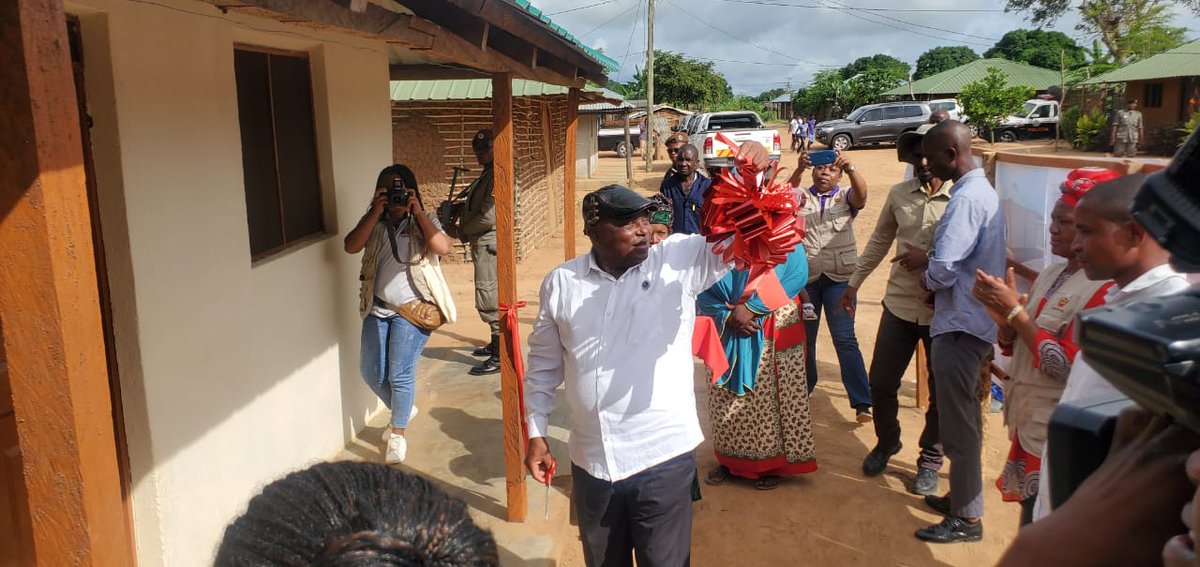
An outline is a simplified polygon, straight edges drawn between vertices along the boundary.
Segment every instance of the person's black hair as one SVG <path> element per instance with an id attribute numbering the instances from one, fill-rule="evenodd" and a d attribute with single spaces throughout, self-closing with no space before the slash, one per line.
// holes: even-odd
<path id="1" fill-rule="evenodd" d="M 423 201 L 416 177 L 412 170 L 407 166 L 403 164 L 393 164 L 382 169 L 377 178 L 376 188 L 386 187 L 388 188 L 392 187 L 394 179 L 398 177 L 402 180 L 405 186 L 413 190 L 423 209 L 426 207 Z"/>
<path id="2" fill-rule="evenodd" d="M 1115 223 L 1136 223 L 1132 210 L 1135 198 L 1148 175 L 1140 173 L 1136 173 L 1122 176 L 1106 182 L 1098 184 L 1082 196 L 1079 202 L 1080 207 L 1086 206 L 1089 210 L 1108 221 Z"/>
<path id="3" fill-rule="evenodd" d="M 450 496 L 420 476 L 375 463 L 344 461 L 321 463 L 271 483 L 250 501 L 246 512 L 227 527 L 214 564 L 219 567 L 252 566 L 371 567 L 393 566 L 432 567 L 489 567 L 499 565 L 497 547 L 491 533 L 480 528 L 470 519 L 464 502 Z"/>

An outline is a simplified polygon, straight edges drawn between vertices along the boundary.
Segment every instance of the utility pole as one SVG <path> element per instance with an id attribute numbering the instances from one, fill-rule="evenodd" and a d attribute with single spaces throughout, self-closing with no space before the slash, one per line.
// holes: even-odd
<path id="1" fill-rule="evenodd" d="M 655 0 L 648 0 L 647 8 L 647 90 L 646 95 L 647 113 L 644 125 L 647 134 L 646 139 L 646 145 L 643 149 L 646 163 L 646 171 L 650 173 L 653 169 L 653 151 L 655 146 L 653 125 L 654 91 L 654 10 Z"/>

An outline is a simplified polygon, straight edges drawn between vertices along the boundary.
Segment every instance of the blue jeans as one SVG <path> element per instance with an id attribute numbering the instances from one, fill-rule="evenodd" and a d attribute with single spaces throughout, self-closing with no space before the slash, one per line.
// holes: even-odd
<path id="1" fill-rule="evenodd" d="M 360 371 L 366 383 L 392 412 L 391 423 L 392 428 L 406 428 L 415 396 L 415 373 L 417 361 L 431 333 L 421 329 L 399 316 L 384 319 L 368 314 L 363 322 L 361 340 Z"/>
<path id="2" fill-rule="evenodd" d="M 853 318 L 837 308 L 837 304 L 848 287 L 848 282 L 835 282 L 823 274 L 816 280 L 808 284 L 806 289 L 815 308 L 818 319 L 813 321 L 805 321 L 806 335 L 806 366 L 808 389 L 811 394 L 817 383 L 818 379 L 816 353 L 816 339 L 822 312 L 825 313 L 840 366 L 842 381 L 850 400 L 850 405 L 857 409 L 871 408 L 871 393 L 863 357 L 855 333 Z"/>

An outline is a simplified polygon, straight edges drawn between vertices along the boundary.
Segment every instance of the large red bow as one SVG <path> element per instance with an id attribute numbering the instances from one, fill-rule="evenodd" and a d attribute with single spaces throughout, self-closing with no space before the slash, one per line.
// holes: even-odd
<path id="1" fill-rule="evenodd" d="M 803 219 L 797 216 L 799 206 L 792 188 L 775 180 L 783 169 L 776 166 L 771 177 L 760 184 L 757 177 L 758 169 L 745 157 L 740 155 L 735 158 L 735 165 L 716 176 L 702 206 L 702 231 L 709 242 L 720 243 L 732 237 L 729 245 L 718 244 L 712 249 L 738 269 L 749 270 L 750 276 L 742 297 L 743 302 L 754 292 L 763 276 L 775 266 L 784 262 L 804 237 Z M 734 148 L 737 144 L 722 134 L 716 134 L 719 141 Z"/>
<path id="2" fill-rule="evenodd" d="M 503 324 L 510 338 L 507 342 L 509 347 L 508 351 L 510 359 L 513 364 L 518 386 L 518 407 L 520 412 L 523 440 L 528 442 L 528 428 L 524 394 L 524 380 L 525 372 L 520 341 L 520 334 L 518 312 L 520 308 L 527 306 L 527 301 L 518 301 L 511 305 L 501 303 L 498 307 L 503 314 Z"/>

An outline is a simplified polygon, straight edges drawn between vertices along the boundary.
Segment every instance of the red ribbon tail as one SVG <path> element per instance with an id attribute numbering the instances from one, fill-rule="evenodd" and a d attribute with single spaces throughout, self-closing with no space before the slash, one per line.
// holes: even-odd
<path id="1" fill-rule="evenodd" d="M 518 391 L 518 406 L 521 420 L 522 434 L 525 440 L 528 440 L 528 428 L 524 394 L 524 382 L 525 372 L 521 350 L 518 310 L 528 305 L 526 301 L 518 301 L 511 305 L 499 304 L 499 310 L 505 314 L 503 323 L 509 337 L 508 346 L 508 354 L 513 363 L 517 379 Z"/>

